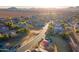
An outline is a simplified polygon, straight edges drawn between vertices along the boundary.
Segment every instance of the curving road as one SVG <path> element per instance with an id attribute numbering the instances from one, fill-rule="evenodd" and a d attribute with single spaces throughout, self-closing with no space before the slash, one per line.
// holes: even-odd
<path id="1" fill-rule="evenodd" d="M 42 40 L 42 39 L 45 35 L 46 30 L 47 32 L 48 26 L 50 23 L 50 22 L 46 24 L 45 27 L 43 27 L 42 31 L 35 37 L 30 40 L 29 42 L 17 49 L 17 52 L 23 52 L 29 49 L 31 50 L 36 46 L 38 46 L 38 42 Z"/>

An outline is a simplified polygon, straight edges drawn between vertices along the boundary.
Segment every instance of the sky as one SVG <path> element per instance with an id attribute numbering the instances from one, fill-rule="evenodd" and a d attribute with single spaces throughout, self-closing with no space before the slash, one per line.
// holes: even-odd
<path id="1" fill-rule="evenodd" d="M 0 0 L 0 6 L 22 6 L 33 7 L 42 8 L 46 8 L 59 7 L 57 8 L 61 7 L 74 6 L 79 6 L 79 0 Z"/>

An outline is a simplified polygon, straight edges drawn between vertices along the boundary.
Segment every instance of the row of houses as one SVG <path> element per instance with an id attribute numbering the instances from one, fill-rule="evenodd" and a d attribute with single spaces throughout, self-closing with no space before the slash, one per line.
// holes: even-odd
<path id="1" fill-rule="evenodd" d="M 0 18 L 0 22 L 1 20 L 0 25 L 0 34 L 10 34 L 14 32 L 15 34 L 16 32 L 16 30 L 15 29 L 11 30 L 10 31 L 9 27 L 4 24 L 5 23 L 10 22 L 8 23 L 12 22 L 14 24 L 19 26 L 20 27 L 26 28 L 26 25 L 22 24 L 20 24 L 16 23 L 20 21 L 19 18 L 13 17 L 15 18 L 10 19 L 12 20 L 7 20 L 4 18 Z"/>
<path id="2" fill-rule="evenodd" d="M 72 17 L 74 16 L 67 16 L 65 20 L 64 17 L 60 17 L 59 15 L 58 20 L 55 20 L 55 21 L 54 25 L 55 23 L 54 28 L 54 32 L 58 33 L 59 32 L 63 32 L 64 30 L 64 29 L 61 24 L 61 21 L 63 21 L 67 24 L 66 31 L 70 31 L 73 25 L 75 25 L 76 29 L 79 30 L 79 21 L 75 21 L 77 20 Z"/>

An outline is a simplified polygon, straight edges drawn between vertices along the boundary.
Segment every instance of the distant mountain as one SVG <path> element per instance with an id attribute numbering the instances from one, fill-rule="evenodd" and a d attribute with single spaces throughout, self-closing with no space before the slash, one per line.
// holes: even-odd
<path id="1" fill-rule="evenodd" d="M 71 9 L 79 9 L 79 6 L 74 6 L 76 7 L 68 7 Z"/>
<path id="2" fill-rule="evenodd" d="M 72 6 L 66 9 L 73 12 L 79 12 L 79 6 L 72 7 Z"/>
<path id="3" fill-rule="evenodd" d="M 17 10 L 17 8 L 15 7 L 11 7 L 7 9 L 11 10 Z"/>
<path id="4" fill-rule="evenodd" d="M 76 8 L 79 8 L 79 6 L 76 6 Z"/>

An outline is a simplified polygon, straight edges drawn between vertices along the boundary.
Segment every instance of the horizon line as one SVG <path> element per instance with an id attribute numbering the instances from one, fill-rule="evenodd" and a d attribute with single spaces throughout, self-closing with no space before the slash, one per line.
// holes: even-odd
<path id="1" fill-rule="evenodd" d="M 21 8 L 63 8 L 74 7 L 78 7 L 76 6 L 64 6 L 52 7 L 41 7 L 29 6 L 0 6 L 0 8 L 8 8 L 12 7 Z M 79 5 L 78 4 L 78 6 L 79 6 Z"/>

